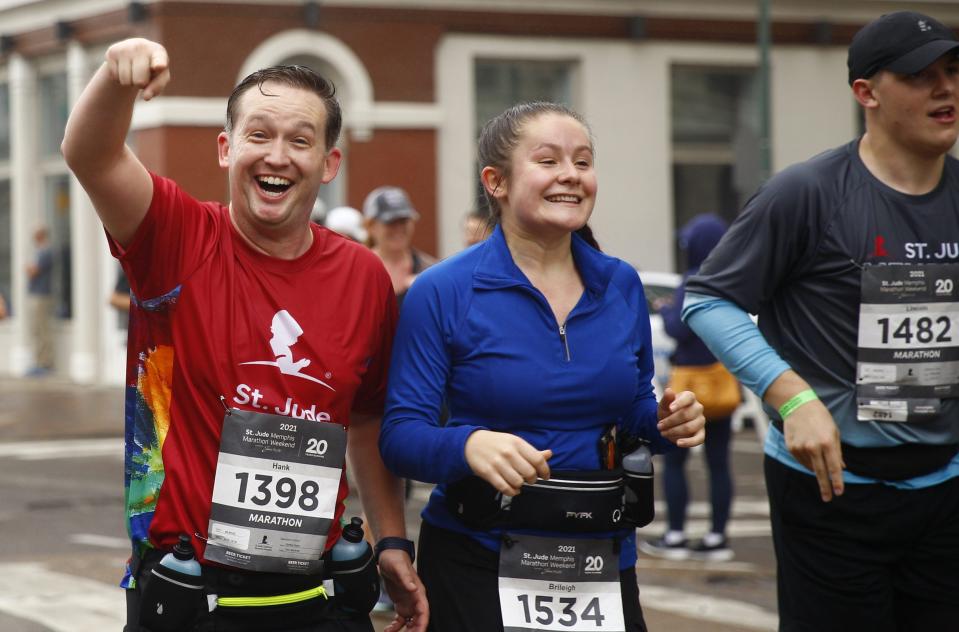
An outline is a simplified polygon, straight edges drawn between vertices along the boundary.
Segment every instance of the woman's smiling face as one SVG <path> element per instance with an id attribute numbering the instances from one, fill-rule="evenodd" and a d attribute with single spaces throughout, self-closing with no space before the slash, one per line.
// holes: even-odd
<path id="1" fill-rule="evenodd" d="M 509 174 L 502 174 L 498 185 L 492 193 L 501 205 L 503 229 L 544 236 L 572 233 L 586 224 L 594 207 L 597 185 L 594 168 L 592 144 L 587 130 L 578 120 L 564 114 L 549 112 L 530 119 L 524 124 L 518 141 L 511 154 Z"/>

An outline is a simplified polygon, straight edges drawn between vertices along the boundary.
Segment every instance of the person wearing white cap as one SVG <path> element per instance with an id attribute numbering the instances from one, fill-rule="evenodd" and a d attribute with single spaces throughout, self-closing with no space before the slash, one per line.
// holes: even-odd
<path id="1" fill-rule="evenodd" d="M 327 228 L 359 243 L 366 244 L 368 237 L 368 232 L 364 226 L 364 222 L 362 214 L 356 209 L 348 206 L 340 206 L 332 209 L 327 213 L 323 224 Z"/>
<path id="2" fill-rule="evenodd" d="M 856 34 L 848 50 L 848 82 L 866 120 L 862 137 L 776 174 L 754 196 L 694 277 L 689 278 L 683 315 L 687 323 L 742 382 L 763 397 L 773 418 L 765 446 L 765 472 L 776 557 L 780 631 L 864 631 L 959 630 L 959 370 L 959 294 L 959 162 L 948 154 L 959 136 L 959 42 L 954 31 L 927 15 L 903 10 L 873 20 Z M 758 328 L 749 318 L 758 313 Z"/>
<path id="3" fill-rule="evenodd" d="M 365 199 L 363 213 L 367 223 L 372 243 L 372 250 L 380 257 L 391 277 L 398 304 L 402 306 L 402 301 L 408 289 L 419 273 L 436 262 L 435 258 L 414 248 L 412 242 L 416 221 L 420 217 L 403 189 L 392 186 L 382 186 L 372 191 Z"/>

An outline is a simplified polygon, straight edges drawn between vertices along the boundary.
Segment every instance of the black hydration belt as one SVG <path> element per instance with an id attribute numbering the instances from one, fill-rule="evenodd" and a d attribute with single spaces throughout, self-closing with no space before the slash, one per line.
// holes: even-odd
<path id="1" fill-rule="evenodd" d="M 253 572 L 208 565 L 202 567 L 202 578 L 179 577 L 174 573 L 172 582 L 157 575 L 156 569 L 165 552 L 149 548 L 141 560 L 134 558 L 134 569 L 139 597 L 138 615 L 141 628 L 156 631 L 180 632 L 193 629 L 200 621 L 215 622 L 214 628 L 244 632 L 264 629 L 264 625 L 279 617 L 292 627 L 304 627 L 334 618 L 370 612 L 379 595 L 380 584 L 376 565 L 372 557 L 359 569 L 354 561 L 340 562 L 324 559 L 321 573 L 308 575 Z M 333 600 L 322 585 L 325 579 L 336 579 L 338 595 Z M 175 606 L 183 612 L 182 618 L 172 620 L 170 608 Z M 161 603 L 165 605 L 167 616 L 160 616 L 163 610 L 156 607 Z M 169 568 L 162 573 L 170 575 Z"/>
<path id="2" fill-rule="evenodd" d="M 203 565 L 203 583 L 208 593 L 226 596 L 253 596 L 295 593 L 321 585 L 323 580 L 331 578 L 331 563 L 322 559 L 321 571 L 316 574 L 306 575 L 254 572 L 209 565 Z M 135 573 L 139 571 L 141 566 L 148 572 L 157 565 L 167 551 L 152 548 L 146 550 L 142 559 L 133 558 Z"/>
<path id="3" fill-rule="evenodd" d="M 448 509 L 469 528 L 483 530 L 495 528 L 512 529 L 531 529 L 575 533 L 609 532 L 642 525 L 626 518 L 626 514 L 637 515 L 625 506 L 627 483 L 632 489 L 638 482 L 646 489 L 638 497 L 639 502 L 652 505 L 652 474 L 647 480 L 637 481 L 635 477 L 625 477 L 620 469 L 588 471 L 552 471 L 549 480 L 538 479 L 534 484 L 524 484 L 519 494 L 513 497 L 505 496 L 479 477 L 471 476 L 447 485 L 445 493 Z"/>

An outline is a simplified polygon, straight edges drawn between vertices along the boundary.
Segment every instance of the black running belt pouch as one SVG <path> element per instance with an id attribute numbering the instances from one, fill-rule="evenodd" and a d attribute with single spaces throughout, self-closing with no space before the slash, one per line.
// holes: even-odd
<path id="1" fill-rule="evenodd" d="M 623 473 L 625 485 L 624 510 L 624 519 L 630 526 L 641 528 L 652 522 L 655 516 L 654 501 L 654 477 L 652 473 L 647 474 L 625 471 Z"/>
<path id="2" fill-rule="evenodd" d="M 335 599 L 339 606 L 348 612 L 369 613 L 377 603 L 380 593 L 380 578 L 376 562 L 371 555 L 359 569 L 353 559 L 346 562 L 327 561 L 327 566 L 331 576 L 334 580 Z"/>
<path id="3" fill-rule="evenodd" d="M 204 585 L 203 578 L 182 573 L 158 564 L 142 567 L 136 586 L 140 592 L 139 626 L 152 632 L 180 632 L 188 630 L 206 608 Z"/>
<path id="4" fill-rule="evenodd" d="M 258 632 L 265 629 L 274 629 L 278 622 L 291 628 L 301 628 L 330 621 L 351 619 L 371 611 L 379 596 L 379 577 L 376 565 L 372 559 L 358 570 L 352 562 L 342 563 L 326 561 L 323 574 L 305 575 L 248 572 L 209 566 L 203 568 L 203 579 L 182 574 L 157 564 L 163 551 L 150 551 L 146 559 L 138 562 L 136 589 L 139 593 L 139 629 L 143 632 L 176 632 L 222 630 L 233 632 Z M 335 578 L 339 594 L 332 598 L 320 596 L 293 603 L 263 606 L 236 607 L 220 605 L 210 612 L 206 595 L 217 595 L 221 597 L 260 597 L 294 593 L 320 585 L 324 578 Z M 182 584 L 187 584 L 199 588 L 185 588 Z"/>
<path id="5" fill-rule="evenodd" d="M 552 471 L 549 480 L 539 480 L 534 484 L 524 484 L 519 495 L 507 498 L 479 477 L 471 476 L 447 485 L 446 498 L 448 509 L 468 527 L 479 530 L 487 530 L 493 528 L 530 529 L 576 533 L 609 532 L 633 526 L 623 522 L 623 508 L 624 486 L 622 473 L 619 469 L 591 471 Z"/>

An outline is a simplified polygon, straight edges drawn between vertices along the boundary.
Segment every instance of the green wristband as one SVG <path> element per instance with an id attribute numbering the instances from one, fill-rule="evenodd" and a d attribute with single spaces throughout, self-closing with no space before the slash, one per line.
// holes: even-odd
<path id="1" fill-rule="evenodd" d="M 811 389 L 803 390 L 783 404 L 779 409 L 779 413 L 782 419 L 784 420 L 799 407 L 808 402 L 818 399 L 818 395 Z"/>

